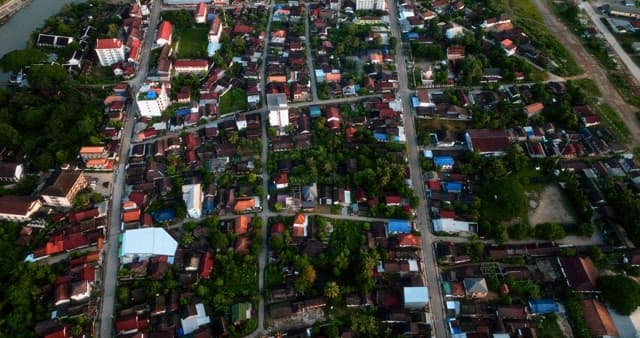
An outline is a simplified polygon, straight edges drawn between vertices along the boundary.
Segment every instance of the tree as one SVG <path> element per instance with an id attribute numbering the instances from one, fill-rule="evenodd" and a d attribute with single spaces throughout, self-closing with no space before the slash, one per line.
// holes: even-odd
<path id="1" fill-rule="evenodd" d="M 560 239 L 566 236 L 566 234 L 563 228 L 560 224 L 554 223 L 542 223 L 544 224 L 537 225 L 535 229 L 536 237 L 542 239 L 551 241 Z"/>
<path id="2" fill-rule="evenodd" d="M 213 228 L 210 232 L 210 242 L 213 248 L 217 249 L 218 250 L 223 250 L 228 248 L 229 244 L 228 237 L 217 229 L 213 230 Z"/>
<path id="3" fill-rule="evenodd" d="M 328 298 L 333 300 L 338 298 L 340 295 L 340 288 L 336 283 L 332 281 L 333 282 L 328 282 L 325 286 L 324 291 L 324 295 Z"/>
<path id="4" fill-rule="evenodd" d="M 597 281 L 597 286 L 601 293 L 603 300 L 619 313 L 626 316 L 630 314 L 640 306 L 640 285 L 634 280 L 628 277 L 621 275 L 608 275 L 599 277 Z"/>
<path id="5" fill-rule="evenodd" d="M 35 48 L 26 48 L 28 49 L 15 50 L 8 53 L 4 55 L 0 61 L 0 67 L 3 71 L 8 72 L 17 72 L 27 66 L 34 64 L 43 62 L 47 60 L 47 56 L 45 52 L 41 49 Z"/>
<path id="6" fill-rule="evenodd" d="M 500 178 L 494 182 L 483 187 L 481 194 L 483 196 L 482 201 L 481 213 L 487 221 L 503 221 L 512 219 L 525 213 L 527 209 L 527 201 L 524 188 L 516 178 L 512 176 Z"/>
<path id="7" fill-rule="evenodd" d="M 269 246 L 272 250 L 276 252 L 280 252 L 284 247 L 284 240 L 282 236 L 280 235 L 272 235 L 269 239 Z"/>
<path id="8" fill-rule="evenodd" d="M 304 295 L 308 289 L 312 286 L 315 281 L 316 277 L 316 272 L 312 265 L 308 263 L 303 267 L 301 272 L 298 278 L 295 283 L 295 288 L 299 293 Z"/>

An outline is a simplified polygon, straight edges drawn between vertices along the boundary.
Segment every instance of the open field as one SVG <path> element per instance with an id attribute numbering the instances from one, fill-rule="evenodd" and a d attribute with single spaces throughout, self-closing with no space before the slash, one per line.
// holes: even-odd
<path id="1" fill-rule="evenodd" d="M 188 28 L 181 32 L 177 47 L 177 58 L 200 58 L 207 57 L 207 46 L 208 42 L 207 37 L 208 33 L 208 29 L 204 28 Z"/>
<path id="2" fill-rule="evenodd" d="M 222 115 L 230 113 L 239 111 L 243 111 L 247 109 L 247 98 L 246 93 L 244 90 L 237 88 L 233 88 L 220 97 L 219 108 L 219 113 Z"/>

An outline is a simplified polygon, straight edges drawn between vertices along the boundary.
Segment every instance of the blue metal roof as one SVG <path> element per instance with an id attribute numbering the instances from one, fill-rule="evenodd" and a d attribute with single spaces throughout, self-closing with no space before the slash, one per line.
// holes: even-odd
<path id="1" fill-rule="evenodd" d="M 559 311 L 558 305 L 551 299 L 541 299 L 537 300 L 533 300 L 529 301 L 529 305 L 533 314 L 543 314 L 554 313 Z"/>
<path id="2" fill-rule="evenodd" d="M 312 117 L 320 117 L 321 115 L 321 110 L 319 106 L 311 106 L 309 109 L 311 118 Z"/>
<path id="3" fill-rule="evenodd" d="M 411 231 L 411 227 L 408 220 L 390 220 L 388 224 L 388 231 L 390 234 L 395 233 L 410 233 Z"/>
<path id="4" fill-rule="evenodd" d="M 462 191 L 462 183 L 458 182 L 442 182 L 442 186 L 443 188 L 446 192 L 459 193 Z"/>
<path id="5" fill-rule="evenodd" d="M 434 162 L 436 166 L 453 166 L 454 164 L 454 159 L 450 156 L 438 156 L 434 157 Z"/>
<path id="6" fill-rule="evenodd" d="M 377 141 L 383 142 L 388 141 L 388 135 L 384 133 L 375 132 L 374 131 L 373 136 Z"/>
<path id="7" fill-rule="evenodd" d="M 171 209 L 163 209 L 165 210 L 156 211 L 151 213 L 151 215 L 154 220 L 155 221 L 160 223 L 165 222 L 171 221 L 175 219 L 175 212 Z"/>

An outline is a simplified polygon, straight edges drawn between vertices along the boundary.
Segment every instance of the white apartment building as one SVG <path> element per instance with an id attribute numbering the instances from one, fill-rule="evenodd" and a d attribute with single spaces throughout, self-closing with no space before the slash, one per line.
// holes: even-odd
<path id="1" fill-rule="evenodd" d="M 282 93 L 276 94 L 267 94 L 267 103 L 269 111 L 269 122 L 271 126 L 276 127 L 285 127 L 289 125 L 289 119 L 288 102 L 286 94 Z"/>
<path id="2" fill-rule="evenodd" d="M 102 66 L 110 66 L 114 64 L 125 60 L 125 53 L 124 44 L 119 40 L 114 38 L 112 39 L 97 39 L 96 44 L 95 50 L 101 65 Z"/>
<path id="3" fill-rule="evenodd" d="M 145 84 L 141 88 L 136 97 L 136 101 L 141 116 L 148 117 L 157 117 L 161 116 L 163 111 L 170 105 L 170 100 L 164 84 L 157 85 Z"/>

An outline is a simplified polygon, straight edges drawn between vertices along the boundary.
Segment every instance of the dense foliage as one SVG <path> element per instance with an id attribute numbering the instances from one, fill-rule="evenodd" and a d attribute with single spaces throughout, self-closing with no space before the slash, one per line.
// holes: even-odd
<path id="1" fill-rule="evenodd" d="M 601 293 L 603 300 L 617 312 L 622 315 L 628 316 L 640 306 L 640 285 L 634 279 L 621 275 L 609 275 L 599 277 L 597 281 L 597 286 Z"/>
<path id="2" fill-rule="evenodd" d="M 31 68 L 29 75 L 30 89 L 12 89 L 0 91 L 0 144 L 8 146 L 9 150 L 17 154 L 24 154 L 39 170 L 45 170 L 74 158 L 80 146 L 84 144 L 96 144 L 102 141 L 97 132 L 103 121 L 103 114 L 100 110 L 101 102 L 89 91 L 79 88 L 70 80 L 63 67 L 56 65 L 44 65 Z"/>

